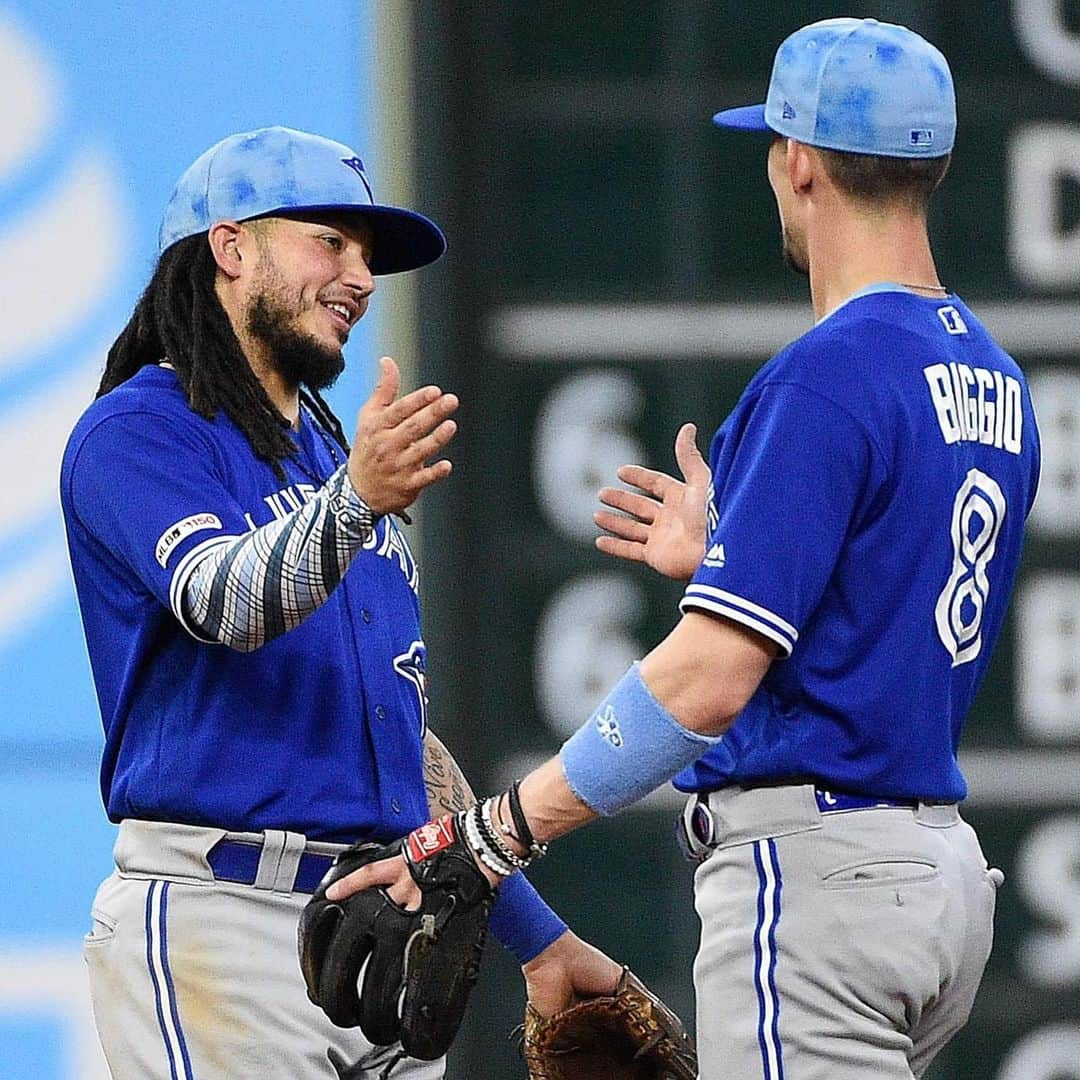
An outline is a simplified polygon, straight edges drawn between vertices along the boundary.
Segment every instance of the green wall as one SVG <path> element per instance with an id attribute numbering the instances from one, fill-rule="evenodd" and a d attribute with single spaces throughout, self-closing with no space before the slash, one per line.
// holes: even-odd
<path id="1" fill-rule="evenodd" d="M 425 598 L 434 724 L 484 790 L 495 788 L 552 752 L 633 658 L 661 638 L 677 617 L 678 587 L 597 554 L 589 522 L 597 489 L 631 458 L 670 470 L 674 433 L 685 419 L 698 423 L 703 447 L 757 366 L 811 322 L 804 284 L 780 266 L 775 210 L 764 177 L 764 143 L 719 132 L 708 121 L 718 108 L 762 99 L 774 49 L 787 33 L 812 19 L 853 13 L 850 6 L 822 3 L 683 3 L 637 0 L 623 3 L 417 4 L 414 40 L 418 199 L 447 226 L 451 252 L 420 286 L 421 368 L 463 397 L 454 478 L 424 503 Z M 992 862 L 1005 868 L 997 945 L 971 1024 L 935 1065 L 934 1080 L 1080 1080 L 1080 343 L 1080 12 L 1048 1 L 924 2 L 861 4 L 854 13 L 902 21 L 928 35 L 951 59 L 959 91 L 960 129 L 954 165 L 936 201 L 932 229 L 942 278 L 982 315 L 1030 375 L 1044 435 L 1044 484 L 1010 618 L 968 727 L 969 816 Z M 577 930 L 633 967 L 688 1017 L 693 1015 L 690 969 L 696 935 L 689 870 L 671 843 L 675 799 L 662 794 L 642 808 L 562 841 L 534 878 Z M 524 1074 L 504 1033 L 518 1021 L 523 991 L 512 961 L 494 949 L 452 1061 L 455 1080 L 498 1080 Z"/>

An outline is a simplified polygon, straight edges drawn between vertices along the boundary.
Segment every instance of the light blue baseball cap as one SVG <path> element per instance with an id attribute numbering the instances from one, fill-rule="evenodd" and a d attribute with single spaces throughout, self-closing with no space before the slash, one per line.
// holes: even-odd
<path id="1" fill-rule="evenodd" d="M 932 158 L 944 155 L 953 149 L 956 127 L 955 91 L 948 63 L 939 50 L 907 27 L 868 19 L 840 18 L 815 22 L 791 34 L 777 50 L 765 103 L 721 111 L 712 118 L 718 126 L 745 130 L 770 131 L 815 147 L 863 154 L 907 158 Z"/>
<path id="2" fill-rule="evenodd" d="M 166 207 L 159 234 L 159 252 L 186 237 L 206 231 L 219 220 L 241 221 L 278 212 L 309 210 L 357 211 L 372 229 L 374 237 L 371 273 L 381 275 L 418 268 L 439 258 L 446 249 L 446 239 L 437 225 L 423 215 L 403 208 L 376 204 L 360 157 L 346 145 L 319 136 L 279 126 L 228 136 L 202 154 L 181 176 Z"/>

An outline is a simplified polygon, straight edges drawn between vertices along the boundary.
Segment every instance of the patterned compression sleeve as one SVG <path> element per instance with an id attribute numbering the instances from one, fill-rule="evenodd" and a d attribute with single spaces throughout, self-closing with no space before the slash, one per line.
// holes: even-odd
<path id="1" fill-rule="evenodd" d="M 343 464 L 305 505 L 284 518 L 212 547 L 188 570 L 189 576 L 183 587 L 183 623 L 198 636 L 248 653 L 298 625 L 325 602 L 374 528 L 375 515 L 356 493 Z"/>

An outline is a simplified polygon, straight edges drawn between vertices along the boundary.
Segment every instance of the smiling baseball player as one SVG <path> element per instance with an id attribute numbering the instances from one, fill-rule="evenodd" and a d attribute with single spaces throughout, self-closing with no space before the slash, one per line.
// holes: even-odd
<path id="1" fill-rule="evenodd" d="M 342 345 L 370 302 L 377 276 L 421 267 L 441 256 L 446 244 L 435 223 L 412 211 L 375 204 L 360 157 L 342 143 L 278 127 L 228 137 L 207 151 L 182 175 L 164 215 L 157 269 L 127 328 L 111 349 L 98 397 L 78 422 L 63 457 L 61 495 L 76 587 L 106 735 L 101 780 L 108 816 L 120 824 L 114 874 L 99 888 L 86 947 L 95 1018 L 112 1074 L 119 1080 L 188 1080 L 231 1077 L 435 1079 L 443 1074 L 443 1060 L 421 1061 L 332 1024 L 308 999 L 295 956 L 298 915 L 338 853 L 355 840 L 390 841 L 439 812 L 468 806 L 471 795 L 453 760 L 427 727 L 426 654 L 419 618 L 416 563 L 394 515 L 451 471 L 439 454 L 453 436 L 457 398 L 429 385 L 400 397 L 397 366 L 384 358 L 377 386 L 360 413 L 352 447 L 319 393 L 343 370 Z M 492 928 L 541 984 L 576 940 L 521 877 L 494 905 Z M 607 989 L 619 975 L 617 966 L 593 950 L 594 976 Z"/>
<path id="2" fill-rule="evenodd" d="M 957 122 L 951 73 L 941 53 L 909 29 L 872 20 L 833 19 L 803 27 L 780 44 L 764 104 L 720 112 L 716 124 L 770 137 L 766 172 L 778 206 L 786 262 L 808 277 L 816 325 L 761 368 L 714 437 L 708 465 L 697 453 L 689 426 L 677 438 L 683 481 L 631 465 L 619 474 L 634 490 L 602 492 L 600 548 L 687 581 L 679 624 L 611 692 L 555 757 L 506 793 L 457 818 L 458 840 L 492 883 L 540 855 L 548 842 L 598 815 L 618 812 L 670 778 L 691 795 L 684 817 L 703 932 L 694 970 L 700 1076 L 705 1080 L 912 1080 L 967 1020 L 989 953 L 997 883 L 957 805 L 968 792 L 956 758 L 961 730 L 1004 620 L 1039 474 L 1039 437 L 1024 374 L 937 273 L 927 233 L 926 205 L 948 167 Z M 385 859 L 335 883 L 331 897 L 382 884 L 401 901 L 414 902 L 416 886 L 402 859 Z"/>

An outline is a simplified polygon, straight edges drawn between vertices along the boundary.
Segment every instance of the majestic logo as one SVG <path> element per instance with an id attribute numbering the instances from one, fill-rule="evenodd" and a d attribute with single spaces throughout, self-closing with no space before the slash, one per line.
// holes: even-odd
<path id="1" fill-rule="evenodd" d="M 715 543 L 709 549 L 703 561 L 705 566 L 720 568 L 724 567 L 726 560 L 726 553 L 723 543 Z"/>
<path id="2" fill-rule="evenodd" d="M 946 306 L 938 309 L 937 313 L 948 333 L 954 335 L 968 334 L 968 329 L 959 311 L 953 306 Z"/>
<path id="3" fill-rule="evenodd" d="M 601 714 L 596 717 L 596 724 L 599 734 L 615 748 L 618 749 L 625 745 L 613 706 L 609 704 Z"/>
<path id="4" fill-rule="evenodd" d="M 155 553 L 156 560 L 162 568 L 165 568 L 172 551 L 179 542 L 193 533 L 207 529 L 219 529 L 223 527 L 219 518 L 212 513 L 207 512 L 189 516 L 174 524 L 165 530 L 157 542 Z"/>

